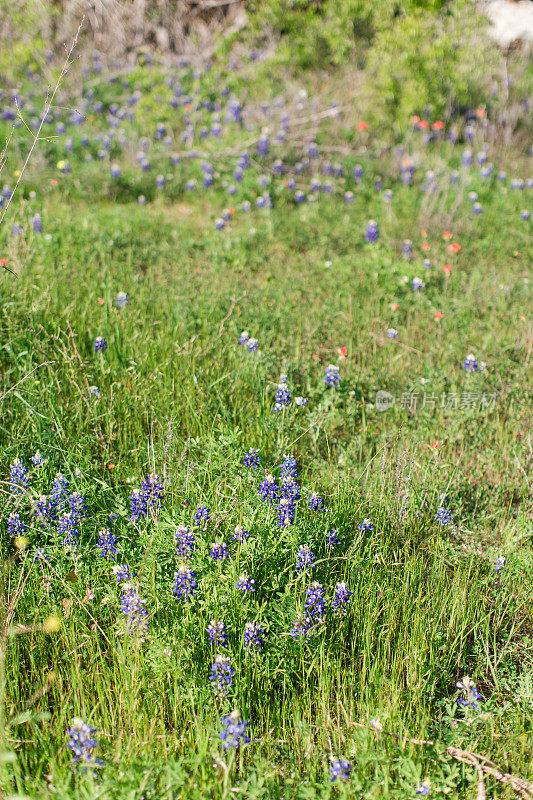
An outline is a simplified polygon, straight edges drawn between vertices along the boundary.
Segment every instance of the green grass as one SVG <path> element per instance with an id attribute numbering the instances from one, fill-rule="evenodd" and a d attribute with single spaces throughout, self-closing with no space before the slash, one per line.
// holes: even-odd
<path id="1" fill-rule="evenodd" d="M 10 461 L 19 456 L 27 465 L 38 448 L 49 461 L 31 473 L 31 496 L 47 492 L 58 470 L 85 496 L 90 510 L 74 555 L 29 513 L 29 497 L 17 501 L 29 526 L 28 543 L 17 551 L 2 521 L 5 673 L 1 788 L 7 796 L 50 798 L 329 798 L 411 798 L 425 777 L 450 798 L 475 797 L 476 771 L 445 756 L 448 744 L 484 754 L 509 772 L 532 778 L 533 651 L 530 465 L 530 357 L 529 230 L 519 213 L 527 198 L 473 174 L 435 198 L 396 182 L 397 159 L 389 153 L 343 160 L 347 173 L 357 161 L 394 188 L 392 204 L 385 204 L 368 177 L 350 207 L 334 196 L 296 207 L 275 187 L 275 208 L 236 215 L 226 232 L 212 229 L 225 195 L 183 194 L 188 167 L 181 165 L 167 194 L 144 207 L 130 201 L 145 187 L 131 165 L 125 164 L 125 194 L 116 197 L 98 162 L 80 168 L 51 191 L 55 150 L 46 164 L 27 176 L 25 202 L 12 210 L 25 232 L 15 240 L 5 224 L 0 240 L 16 278 L 3 271 L 1 281 L 2 520 L 14 506 L 8 487 Z M 297 456 L 303 485 L 324 495 L 328 513 L 312 512 L 302 499 L 294 526 L 282 531 L 256 493 L 260 477 L 242 468 L 242 455 L 251 447 L 260 449 L 263 467 L 276 470 L 287 451 Z M 305 645 L 289 635 L 305 597 L 305 577 L 294 576 L 295 551 L 307 542 L 318 559 L 312 575 L 331 591 L 343 579 L 354 592 L 349 612 L 339 620 L 329 614 L 323 628 Z M 120 593 L 108 559 L 97 558 L 98 531 L 114 511 L 121 558 L 132 566 L 150 615 L 145 637 L 127 635 L 119 608 Z M 180 522 L 190 525 L 197 502 L 211 506 L 213 521 L 199 537 L 194 562 L 200 585 L 194 602 L 179 605 L 171 593 L 176 559 L 173 532 Z M 224 616 L 236 675 L 235 688 L 224 702 L 213 698 L 208 676 L 213 657 L 204 632 L 210 620 Z M 73 773 L 64 745 L 67 726 L 78 715 L 96 726 L 105 766 L 97 775 Z M 164 508 L 137 526 L 128 521 L 128 497 L 148 471 L 165 477 Z M 252 742 L 234 757 L 221 751 L 219 716 L 235 707 L 250 721 Z M 456 169 L 458 154 L 445 142 L 424 151 L 408 132 L 405 143 L 429 168 Z M 484 699 L 480 713 L 463 716 L 455 704 L 455 682 L 467 674 L 475 679 Z M 271 412 L 279 374 L 287 372 L 292 393 L 309 397 L 309 409 Z M 441 407 L 441 396 L 469 392 L 497 396 L 488 410 Z M 419 408 L 377 411 L 374 397 L 380 388 L 395 394 L 418 392 Z M 258 620 L 267 633 L 264 652 L 250 655 L 240 640 L 246 620 Z M 355 767 L 349 785 L 329 782 L 328 755 L 347 757 Z M 495 145 L 494 163 L 524 172 L 525 162 L 518 149 Z M 440 493 L 447 493 L 455 525 L 444 529 L 434 521 Z M 207 555 L 216 536 L 224 536 L 233 557 L 221 566 Z M 256 593 L 243 599 L 233 586 L 243 570 L 256 579 Z M 485 371 L 467 376 L 460 366 L 471 351 L 488 364 Z M 324 387 L 324 368 L 338 362 L 343 380 L 338 390 Z M 249 355 L 236 342 L 243 328 L 259 339 L 260 353 Z M 374 216 L 382 232 L 377 246 L 364 244 L 364 224 Z M 373 716 L 400 740 L 356 726 Z M 28 220 L 38 207 L 48 240 L 29 231 Z M 252 535 L 241 547 L 229 540 L 236 524 L 244 524 Z M 485 213 L 475 218 L 465 195 L 477 190 Z M 401 246 L 409 236 L 417 254 L 412 264 L 402 261 Z M 341 547 L 327 550 L 326 533 L 337 528 Z M 36 547 L 46 547 L 51 563 L 32 563 Z M 51 616 L 61 619 L 59 630 L 47 633 L 40 624 Z M 130 295 L 130 306 L 116 313 L 116 293 Z M 93 353 L 97 335 L 109 342 L 105 355 Z M 370 516 L 376 531 L 363 534 L 356 526 Z M 436 407 L 421 407 L 423 393 L 436 395 Z M 411 291 L 413 276 L 426 280 L 424 292 Z M 508 558 L 503 572 L 493 571 L 497 554 Z M 513 796 L 492 780 L 494 796 Z M 446 250 L 450 240 L 462 244 L 455 257 Z M 426 254 L 436 266 L 426 272 L 420 260 Z M 411 744 L 409 738 L 432 739 L 433 746 Z M 398 341 L 385 338 L 388 327 L 398 328 Z M 100 387 L 99 400 L 88 396 L 91 384 Z M 251 176 L 243 191 L 257 194 Z"/>

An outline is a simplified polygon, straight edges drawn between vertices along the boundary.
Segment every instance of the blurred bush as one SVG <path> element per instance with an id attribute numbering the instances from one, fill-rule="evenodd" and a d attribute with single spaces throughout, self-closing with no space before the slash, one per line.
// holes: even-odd
<path id="1" fill-rule="evenodd" d="M 454 114 L 486 103 L 491 80 L 497 70 L 501 57 L 494 45 L 482 32 L 484 18 L 475 11 L 469 3 L 458 1 L 446 6 L 437 14 L 418 9 L 397 19 L 393 26 L 378 32 L 368 53 L 366 90 L 370 113 L 380 120 L 386 119 L 403 126 L 414 112 L 420 114 L 429 113 L 434 118 L 448 118 Z"/>

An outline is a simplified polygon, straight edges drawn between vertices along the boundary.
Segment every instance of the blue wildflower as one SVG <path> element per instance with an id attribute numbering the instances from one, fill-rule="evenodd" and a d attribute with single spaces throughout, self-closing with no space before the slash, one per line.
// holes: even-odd
<path id="1" fill-rule="evenodd" d="M 365 518 L 357 527 L 361 532 L 374 531 L 374 525 L 371 519 L 367 518 Z"/>
<path id="2" fill-rule="evenodd" d="M 482 699 L 480 694 L 473 680 L 466 675 L 462 680 L 456 683 L 456 687 L 462 692 L 462 696 L 457 699 L 457 704 L 465 708 L 470 708 L 476 711 L 479 707 L 479 704 Z"/>
<path id="3" fill-rule="evenodd" d="M 146 628 L 148 611 L 145 609 L 146 600 L 140 597 L 138 588 L 132 584 L 125 582 L 122 586 L 121 609 L 123 613 L 128 619 L 128 632 L 131 633 L 137 632 L 141 633 Z"/>
<path id="4" fill-rule="evenodd" d="M 96 729 L 84 721 L 80 718 L 74 718 L 67 732 L 69 738 L 66 747 L 71 753 L 72 764 L 76 767 L 81 766 L 82 770 L 86 770 L 88 766 L 95 767 L 99 767 L 103 765 L 102 761 L 96 757 L 96 752 L 98 745 L 96 737 Z"/>
<path id="5" fill-rule="evenodd" d="M 109 555 L 114 559 L 117 554 L 117 537 L 108 529 L 101 529 L 99 532 L 98 546 L 100 549 L 99 557 L 105 557 Z"/>
<path id="6" fill-rule="evenodd" d="M 247 591 L 248 592 L 255 592 L 255 580 L 250 578 L 248 574 L 244 573 L 240 575 L 238 580 L 236 584 L 236 588 L 241 590 L 245 595 Z"/>
<path id="7" fill-rule="evenodd" d="M 194 595 L 197 587 L 196 574 L 186 564 L 182 564 L 174 574 L 175 583 L 174 583 L 173 592 L 178 600 L 192 598 Z"/>
<path id="8" fill-rule="evenodd" d="M 333 782 L 339 778 L 346 780 L 350 779 L 350 774 L 353 768 L 349 761 L 344 758 L 339 759 L 331 759 L 330 776 L 331 774 L 330 781 Z"/>
<path id="9" fill-rule="evenodd" d="M 226 543 L 224 542 L 214 542 L 211 547 L 210 554 L 213 559 L 222 561 L 225 559 L 229 558 L 229 555 Z"/>
<path id="10" fill-rule="evenodd" d="M 195 549 L 195 537 L 185 525 L 179 525 L 174 535 L 176 541 L 177 555 L 182 558 L 187 558 L 191 557 Z"/>
<path id="11" fill-rule="evenodd" d="M 246 729 L 249 725 L 242 717 L 240 711 L 236 710 L 227 716 L 221 718 L 221 722 L 224 726 L 224 729 L 219 735 L 223 743 L 223 748 L 228 749 L 232 747 L 238 749 L 241 744 L 246 744 L 250 742 L 250 738 L 246 733 Z"/>
<path id="12" fill-rule="evenodd" d="M 23 490 L 28 488 L 27 469 L 19 458 L 15 458 L 10 466 L 10 490 L 14 493 L 21 494 Z"/>
<path id="13" fill-rule="evenodd" d="M 340 371 L 338 366 L 330 364 L 326 368 L 324 378 L 324 382 L 326 386 L 338 386 L 340 383 Z"/>
<path id="14" fill-rule="evenodd" d="M 243 639 L 245 649 L 252 650 L 260 650 L 264 642 L 263 638 L 264 630 L 256 623 L 249 622 L 245 624 Z"/>
<path id="15" fill-rule="evenodd" d="M 212 620 L 207 627 L 206 632 L 208 637 L 209 643 L 215 646 L 227 646 L 227 635 L 226 626 L 223 621 L 218 621 Z"/>
<path id="16" fill-rule="evenodd" d="M 262 500 L 267 502 L 272 505 L 279 499 L 280 493 L 280 488 L 271 474 L 268 474 L 259 486 L 258 493 Z"/>
<path id="17" fill-rule="evenodd" d="M 335 547 L 340 544 L 340 541 L 337 534 L 337 531 L 338 530 L 334 529 L 328 532 L 328 540 L 327 545 L 328 549 L 331 548 Z"/>
<path id="18" fill-rule="evenodd" d="M 379 237 L 379 232 L 378 223 L 374 220 L 370 220 L 367 224 L 365 234 L 365 238 L 368 243 L 376 243 Z"/>
<path id="19" fill-rule="evenodd" d="M 308 502 L 309 508 L 315 510 L 319 510 L 324 511 L 325 509 L 323 498 L 316 492 L 312 492 L 310 496 Z"/>
<path id="20" fill-rule="evenodd" d="M 256 470 L 260 465 L 259 450 L 250 449 L 245 455 L 243 459 L 243 465 L 248 468 Z"/>
<path id="21" fill-rule="evenodd" d="M 217 697 L 222 698 L 228 695 L 229 690 L 233 685 L 233 680 L 235 673 L 235 668 L 232 666 L 230 658 L 228 656 L 217 654 L 211 668 L 209 679 L 212 683 L 213 689 Z"/>
<path id="22" fill-rule="evenodd" d="M 95 339 L 94 344 L 94 349 L 97 353 L 99 351 L 104 352 L 107 348 L 107 341 L 102 337 L 100 336 Z"/>
<path id="23" fill-rule="evenodd" d="M 12 537 L 21 536 L 27 531 L 27 527 L 26 523 L 22 520 L 19 513 L 14 511 L 9 514 L 7 521 L 7 526 L 8 534 Z"/>
<path id="24" fill-rule="evenodd" d="M 332 603 L 333 610 L 339 613 L 346 610 L 347 605 L 350 601 L 353 593 L 347 586 L 345 582 L 337 582 L 335 590 L 335 594 Z"/>
<path id="25" fill-rule="evenodd" d="M 299 548 L 296 559 L 295 571 L 298 574 L 309 571 L 312 567 L 315 560 L 315 557 L 308 544 L 304 544 Z"/>
<path id="26" fill-rule="evenodd" d="M 249 538 L 249 532 L 242 527 L 244 526 L 238 525 L 234 529 L 234 534 L 232 537 L 232 541 L 236 541 L 242 544 L 245 540 Z"/>
<path id="27" fill-rule="evenodd" d="M 444 527 L 447 526 L 452 525 L 453 521 L 453 517 L 450 511 L 443 507 L 439 507 L 436 514 L 436 519 L 439 524 Z"/>

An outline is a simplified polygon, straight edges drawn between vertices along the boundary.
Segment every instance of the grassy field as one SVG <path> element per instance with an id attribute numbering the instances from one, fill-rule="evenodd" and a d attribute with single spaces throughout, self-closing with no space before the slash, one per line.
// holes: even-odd
<path id="1" fill-rule="evenodd" d="M 6 797 L 147 800 L 190 798 L 413 798 L 417 793 L 479 799 L 476 768 L 452 758 L 450 747 L 482 754 L 508 773 L 533 779 L 533 553 L 531 545 L 531 223 L 521 212 L 531 206 L 531 183 L 515 189 L 512 182 L 529 178 L 527 108 L 508 142 L 490 109 L 434 127 L 414 124 L 397 135 L 366 127 L 345 96 L 345 78 L 333 75 L 323 89 L 308 74 L 305 100 L 296 77 L 287 81 L 283 105 L 262 59 L 233 72 L 223 65 L 196 75 L 185 65 L 169 75 L 155 66 L 133 69 L 124 87 L 96 69 L 82 80 L 83 124 L 48 132 L 0 229 L 0 247 L 8 270 L 0 275 L 1 307 L 2 588 L 1 789 Z M 221 719 L 237 708 L 248 723 L 249 743 L 223 749 Z M 78 760 L 66 745 L 75 717 L 95 727 L 98 747 L 87 746 Z M 2 177 L 12 186 L 30 137 L 19 128 Z M 217 694 L 211 666 L 226 659 L 233 673 Z M 243 99 L 244 124 L 223 116 L 235 94 Z M 470 675 L 481 695 L 460 705 L 462 677 Z M 513 789 L 488 776 L 486 796 L 513 797 Z M 330 780 L 331 758 L 349 761 L 350 777 Z M 197 584 L 187 598 L 176 584 L 189 569 Z M 261 645 L 246 647 L 245 624 L 256 625 Z M 271 130 L 268 156 L 256 152 L 263 126 Z M 264 501 L 259 488 L 271 473 L 278 491 Z M 112 125 L 113 104 L 137 114 Z M 198 130 L 221 119 L 223 132 L 203 138 Z M 240 181 L 233 175 L 243 151 L 251 156 Z M 325 385 L 327 366 L 339 367 L 339 385 Z M 366 242 L 367 222 L 378 221 L 378 241 Z M 242 330 L 258 340 L 257 350 L 238 343 Z M 213 165 L 213 186 L 202 187 L 206 161 Z M 292 402 L 276 412 L 275 403 L 289 387 Z M 260 466 L 244 465 L 249 450 L 258 450 Z M 394 397 L 383 411 L 375 398 L 379 391 Z M 287 454 L 297 462 L 296 483 L 282 479 L 292 470 Z M 219 643 L 208 641 L 209 623 L 219 626 Z M 135 154 L 145 149 L 152 164 L 145 170 Z M 256 582 L 247 592 L 237 585 L 242 574 Z M 466 148 L 473 149 L 473 166 L 461 163 Z M 214 223 L 232 205 L 222 230 Z M 208 519 L 194 517 L 199 507 L 209 508 Z M 304 162 L 314 140 L 319 154 Z M 352 592 L 343 604 L 338 583 Z M 138 107 L 126 102 L 137 87 Z M 178 142 L 192 125 L 192 140 Z M 484 178 L 485 158 L 495 167 Z M 70 117 L 59 112 L 51 127 Z M 127 581 L 116 567 L 129 565 Z M 337 97 L 343 114 L 330 111 Z"/>

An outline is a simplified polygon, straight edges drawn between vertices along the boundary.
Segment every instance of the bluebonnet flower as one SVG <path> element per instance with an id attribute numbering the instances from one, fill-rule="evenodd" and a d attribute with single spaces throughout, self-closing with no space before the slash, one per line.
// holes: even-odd
<path id="1" fill-rule="evenodd" d="M 269 149 L 269 138 L 266 134 L 262 134 L 259 138 L 257 146 L 257 151 L 260 156 L 264 156 L 268 155 Z"/>
<path id="2" fill-rule="evenodd" d="M 291 636 L 295 641 L 301 638 L 306 640 L 310 637 L 313 624 L 313 620 L 307 615 L 298 615 L 295 620 L 293 627 L 291 631 Z"/>
<path id="3" fill-rule="evenodd" d="M 356 165 L 353 169 L 353 176 L 355 181 L 357 182 L 361 180 L 363 176 L 363 167 L 360 165 Z"/>
<path id="4" fill-rule="evenodd" d="M 322 622 L 325 610 L 325 601 L 323 585 L 316 581 L 314 581 L 306 591 L 306 600 L 304 606 L 306 615 L 314 622 Z"/>
<path id="5" fill-rule="evenodd" d="M 276 506 L 277 518 L 277 525 L 284 528 L 288 525 L 293 525 L 295 517 L 295 505 L 293 500 L 288 497 L 282 497 Z"/>
<path id="6" fill-rule="evenodd" d="M 54 498 L 44 495 L 39 495 L 35 503 L 35 513 L 41 522 L 50 523 L 55 522 L 57 503 L 52 499 Z"/>
<path id="7" fill-rule="evenodd" d="M 507 563 L 507 559 L 503 556 L 497 556 L 495 564 L 494 571 L 498 572 L 502 570 L 506 564 Z"/>
<path id="8" fill-rule="evenodd" d="M 34 466 L 37 467 L 42 465 L 46 463 L 47 459 L 43 457 L 40 451 L 35 451 L 37 452 L 33 455 L 31 459 Z"/>
<path id="9" fill-rule="evenodd" d="M 264 634 L 264 630 L 256 623 L 249 622 L 245 624 L 243 636 L 244 648 L 250 650 L 260 650 L 264 642 L 263 638 Z"/>
<path id="10" fill-rule="evenodd" d="M 240 335 L 238 340 L 238 344 L 243 345 L 247 343 L 250 338 L 250 334 L 245 330 L 246 331 L 242 331 Z"/>
<path id="11" fill-rule="evenodd" d="M 439 507 L 436 514 L 436 519 L 439 524 L 444 527 L 447 526 L 452 525 L 453 521 L 453 517 L 450 511 L 443 507 Z"/>
<path id="12" fill-rule="evenodd" d="M 332 759 L 331 763 L 330 772 L 330 781 L 332 782 L 339 778 L 346 780 L 350 779 L 350 774 L 353 768 L 349 761 L 344 758 L 340 759 Z"/>
<path id="13" fill-rule="evenodd" d="M 374 525 L 371 519 L 370 518 L 366 518 L 357 526 L 360 531 L 364 533 L 368 531 L 374 531 Z"/>
<path id="14" fill-rule="evenodd" d="M 14 511 L 9 514 L 7 520 L 7 524 L 8 534 L 12 537 L 20 536 L 24 534 L 27 530 L 27 525 L 21 518 L 19 512 Z"/>
<path id="15" fill-rule="evenodd" d="M 221 718 L 221 722 L 224 726 L 224 729 L 219 735 L 223 743 L 223 748 L 228 749 L 232 747 L 238 749 L 241 744 L 246 744 L 250 742 L 250 738 L 246 733 L 246 729 L 249 725 L 242 717 L 240 711 L 236 710 L 230 714 Z"/>
<path id="16" fill-rule="evenodd" d="M 248 574 L 244 573 L 240 575 L 238 580 L 236 584 L 236 588 L 241 590 L 245 595 L 247 591 L 248 592 L 255 592 L 255 580 L 250 578 Z"/>
<path id="17" fill-rule="evenodd" d="M 132 584 L 125 582 L 122 586 L 121 609 L 123 613 L 128 619 L 128 632 L 132 633 L 137 632 L 141 632 L 146 628 L 148 611 L 145 609 L 146 600 L 140 597 L 138 588 Z"/>
<path id="18" fill-rule="evenodd" d="M 477 202 L 473 202 L 472 209 L 473 213 L 477 214 L 481 214 L 482 212 L 482 207 L 481 203 Z"/>
<path id="19" fill-rule="evenodd" d="M 304 397 L 300 396 L 296 397 L 295 398 L 295 404 L 300 407 L 304 407 L 308 405 L 308 399 Z"/>
<path id="20" fill-rule="evenodd" d="M 317 158 L 319 153 L 318 149 L 318 145 L 314 141 L 309 143 L 308 147 L 307 152 L 308 157 L 312 159 Z"/>
<path id="21" fill-rule="evenodd" d="M 430 781 L 426 779 L 425 781 L 421 783 L 419 787 L 416 790 L 416 794 L 418 794 L 426 796 L 430 794 L 431 790 L 431 788 Z"/>
<path id="22" fill-rule="evenodd" d="M 215 660 L 211 668 L 209 679 L 212 683 L 213 689 L 217 697 L 223 698 L 228 695 L 229 690 L 233 685 L 233 680 L 235 673 L 235 669 L 232 665 L 229 657 L 224 655 L 219 655 L 215 656 Z"/>
<path id="23" fill-rule="evenodd" d="M 374 220 L 370 220 L 367 224 L 365 234 L 365 238 L 368 243 L 374 243 L 378 241 L 379 235 L 379 230 L 377 222 Z"/>
<path id="24" fill-rule="evenodd" d="M 121 173 L 121 169 L 119 165 L 115 163 L 112 163 L 110 167 L 110 174 L 112 178 L 116 179 L 120 177 Z"/>
<path id="25" fill-rule="evenodd" d="M 99 557 L 105 557 L 109 555 L 114 559 L 117 554 L 117 537 L 108 529 L 101 529 L 99 532 L 99 537 L 98 546 L 100 549 Z"/>
<path id="26" fill-rule="evenodd" d="M 331 548 L 335 547 L 340 544 L 340 541 L 337 534 L 337 531 L 338 530 L 334 529 L 328 532 L 328 540 L 327 545 L 328 549 Z"/>
<path id="27" fill-rule="evenodd" d="M 282 478 L 292 477 L 294 479 L 298 478 L 297 464 L 296 459 L 291 455 L 286 454 L 282 463 L 281 468 Z"/>
<path id="28" fill-rule="evenodd" d="M 243 465 L 248 468 L 256 470 L 260 465 L 260 459 L 258 450 L 250 449 L 245 455 L 243 459 Z"/>
<path id="29" fill-rule="evenodd" d="M 63 474 L 58 472 L 55 477 L 52 484 L 51 499 L 56 506 L 62 508 L 68 500 L 68 495 L 69 481 Z"/>
<path id="30" fill-rule="evenodd" d="M 515 190 L 522 190 L 524 187 L 524 182 L 522 179 L 514 178 L 510 180 L 510 189 Z"/>
<path id="31" fill-rule="evenodd" d="M 471 203 L 477 201 L 478 197 L 477 193 L 474 191 L 472 191 L 468 193 L 468 198 Z"/>
<path id="32" fill-rule="evenodd" d="M 338 386 L 340 383 L 340 371 L 338 366 L 331 364 L 326 367 L 324 378 L 324 382 L 326 386 Z"/>
<path id="33" fill-rule="evenodd" d="M 528 222 L 531 216 L 529 210 L 525 209 L 520 212 L 521 219 Z"/>
<path id="34" fill-rule="evenodd" d="M 296 558 L 295 572 L 298 574 L 309 571 L 313 566 L 315 559 L 315 557 L 308 544 L 304 544 L 299 549 Z"/>
<path id="35" fill-rule="evenodd" d="M 176 541 L 177 555 L 182 558 L 189 558 L 194 553 L 195 547 L 195 537 L 185 525 L 179 525 L 174 535 Z"/>
<path id="36" fill-rule="evenodd" d="M 129 298 L 126 292 L 120 291 L 122 292 L 117 293 L 117 301 L 116 299 L 117 308 L 121 309 L 122 308 L 128 305 L 129 301 Z"/>
<path id="37" fill-rule="evenodd" d="M 405 239 L 402 248 L 402 255 L 404 259 L 410 261 L 413 255 L 413 250 L 412 241 L 408 239 Z"/>
<path id="38" fill-rule="evenodd" d="M 97 353 L 99 351 L 104 352 L 107 348 L 107 343 L 105 339 L 105 338 L 99 336 L 95 339 L 94 344 L 94 349 Z"/>
<path id="39" fill-rule="evenodd" d="M 88 514 L 88 511 L 85 497 L 78 492 L 73 492 L 68 498 L 69 507 L 73 518 L 79 521 Z"/>
<path id="40" fill-rule="evenodd" d="M 131 514 L 129 518 L 132 521 L 137 522 L 141 519 L 146 517 L 149 509 L 157 509 L 161 506 L 164 494 L 164 489 L 163 485 L 160 481 L 159 475 L 154 473 L 147 476 L 141 484 L 140 489 L 135 489 L 130 497 L 130 508 Z"/>
<path id="41" fill-rule="evenodd" d="M 287 385 L 287 375 L 280 375 L 278 386 L 274 400 L 274 411 L 280 411 L 285 406 L 290 406 L 291 402 L 291 394 L 288 386 Z"/>
<path id="42" fill-rule="evenodd" d="M 213 559 L 222 561 L 225 559 L 229 558 L 229 555 L 226 543 L 224 542 L 214 542 L 211 547 L 210 554 Z"/>
<path id="43" fill-rule="evenodd" d="M 247 342 L 246 345 L 249 353 L 250 352 L 257 352 L 258 348 L 258 341 L 256 338 L 250 337 Z"/>
<path id="44" fill-rule="evenodd" d="M 207 627 L 206 632 L 208 637 L 209 643 L 215 646 L 227 646 L 227 635 L 226 626 L 223 621 L 218 621 L 212 620 Z"/>
<path id="45" fill-rule="evenodd" d="M 96 737 L 96 728 L 85 722 L 80 718 L 75 718 L 71 721 L 71 725 L 66 732 L 69 738 L 66 747 L 71 753 L 71 759 L 74 766 L 80 766 L 84 772 L 88 767 L 103 766 L 103 762 L 95 756 L 98 745 Z"/>
<path id="46" fill-rule="evenodd" d="M 194 571 L 189 568 L 186 564 L 182 564 L 174 574 L 175 583 L 174 583 L 173 592 L 176 596 L 178 600 L 191 598 L 194 596 L 197 586 L 196 575 Z"/>
<path id="47" fill-rule="evenodd" d="M 59 535 L 64 536 L 63 543 L 70 547 L 76 547 L 76 538 L 79 534 L 78 526 L 79 526 L 80 519 L 75 512 L 68 512 L 61 515 L 58 520 L 58 526 L 57 531 Z"/>
<path id="48" fill-rule="evenodd" d="M 462 697 L 457 698 L 457 704 L 465 708 L 471 708 L 476 711 L 479 708 L 479 704 L 482 698 L 473 681 L 470 677 L 465 676 L 462 680 L 456 683 L 456 687 L 462 692 Z"/>
<path id="49" fill-rule="evenodd" d="M 466 372 L 472 372 L 478 370 L 478 362 L 476 358 L 473 354 L 466 355 L 466 357 L 462 367 Z"/>
<path id="50" fill-rule="evenodd" d="M 421 290 L 425 287 L 425 283 L 420 278 L 416 277 L 414 277 L 411 282 L 412 288 L 414 291 Z"/>
<path id="51" fill-rule="evenodd" d="M 215 221 L 215 229 L 218 230 L 224 230 L 225 228 L 225 221 L 221 218 L 217 218 Z"/>
<path id="52" fill-rule="evenodd" d="M 267 474 L 265 478 L 259 486 L 258 493 L 262 500 L 267 502 L 272 505 L 279 499 L 280 493 L 280 488 L 271 474 Z"/>
<path id="53" fill-rule="evenodd" d="M 315 510 L 319 510 L 323 511 L 325 508 L 323 499 L 317 492 L 313 492 L 310 496 L 308 502 L 309 508 Z"/>
<path id="54" fill-rule="evenodd" d="M 473 162 L 472 151 L 469 149 L 465 149 L 462 154 L 461 162 L 464 167 L 471 167 Z"/>
<path id="55" fill-rule="evenodd" d="M 345 582 L 337 582 L 335 590 L 335 594 L 332 603 L 333 609 L 337 612 L 345 611 L 348 604 L 353 593 L 347 586 Z"/>
<path id="56" fill-rule="evenodd" d="M 302 203 L 305 199 L 305 195 L 303 191 L 299 190 L 297 190 L 294 195 L 294 199 L 296 203 L 297 204 L 298 204 Z"/>
<path id="57" fill-rule="evenodd" d="M 43 231 L 43 226 L 41 217 L 39 214 L 35 214 L 35 215 L 32 219 L 32 225 L 34 233 L 42 233 Z"/>
<path id="58" fill-rule="evenodd" d="M 242 543 L 249 538 L 249 532 L 242 527 L 244 526 L 238 525 L 234 527 L 234 534 L 232 537 L 232 541 L 236 541 Z"/>
<path id="59" fill-rule="evenodd" d="M 345 202 L 350 203 L 354 202 L 354 195 L 352 191 L 346 191 L 344 194 L 344 198 Z"/>
<path id="60" fill-rule="evenodd" d="M 21 494 L 28 486 L 27 469 L 19 458 L 15 458 L 10 466 L 10 490 L 14 493 Z"/>
<path id="61" fill-rule="evenodd" d="M 431 260 L 427 259 L 424 259 L 423 262 L 423 266 L 427 269 L 431 269 L 433 265 L 432 264 Z"/>
<path id="62" fill-rule="evenodd" d="M 397 330 L 393 328 L 389 328 L 386 333 L 386 337 L 390 339 L 397 339 L 398 337 L 398 332 Z"/>
<path id="63" fill-rule="evenodd" d="M 197 510 L 194 515 L 193 518 L 196 524 L 200 524 L 201 523 L 205 526 L 210 519 L 210 513 L 211 509 L 198 503 Z"/>
<path id="64" fill-rule="evenodd" d="M 123 564 L 116 564 L 112 566 L 112 570 L 116 577 L 117 583 L 126 583 L 130 581 L 132 577 L 128 563 Z"/>
<path id="65" fill-rule="evenodd" d="M 45 552 L 44 548 L 38 548 L 35 552 L 32 561 L 34 563 L 39 562 L 43 562 L 49 563 L 49 559 Z"/>

